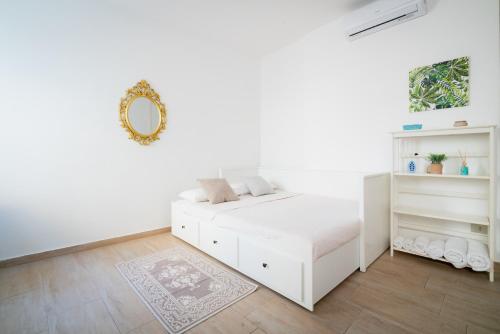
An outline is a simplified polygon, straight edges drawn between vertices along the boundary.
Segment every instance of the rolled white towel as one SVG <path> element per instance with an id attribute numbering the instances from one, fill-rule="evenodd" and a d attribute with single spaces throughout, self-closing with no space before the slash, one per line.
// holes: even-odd
<path id="1" fill-rule="evenodd" d="M 429 244 L 426 250 L 426 253 L 433 259 L 438 259 L 442 257 L 443 257 L 445 248 L 445 241 L 440 239 L 436 239 L 438 240 L 432 240 Z"/>
<path id="2" fill-rule="evenodd" d="M 445 246 L 444 257 L 450 262 L 457 268 L 464 268 L 467 264 L 467 240 L 461 238 L 457 238 L 453 237 L 446 240 Z"/>
<path id="3" fill-rule="evenodd" d="M 466 258 L 461 262 L 456 263 L 452 262 L 451 264 L 456 268 L 461 269 L 466 267 L 467 265 L 467 260 Z"/>
<path id="4" fill-rule="evenodd" d="M 406 238 L 403 243 L 403 249 L 407 250 L 408 251 L 412 251 L 413 247 L 414 240 L 410 238 Z"/>
<path id="5" fill-rule="evenodd" d="M 399 249 L 401 249 L 403 248 L 403 244 L 405 239 L 403 236 L 399 236 L 395 238 L 393 242 L 393 246 Z"/>
<path id="6" fill-rule="evenodd" d="M 426 250 L 428 246 L 430 241 L 428 237 L 423 236 L 419 236 L 415 239 L 413 247 L 413 251 L 417 253 L 422 255 L 426 254 Z"/>
<path id="7" fill-rule="evenodd" d="M 490 259 L 488 253 L 488 247 L 484 244 L 478 241 L 474 240 L 469 240 L 468 243 L 467 261 L 474 271 L 487 271 L 490 267 Z"/>

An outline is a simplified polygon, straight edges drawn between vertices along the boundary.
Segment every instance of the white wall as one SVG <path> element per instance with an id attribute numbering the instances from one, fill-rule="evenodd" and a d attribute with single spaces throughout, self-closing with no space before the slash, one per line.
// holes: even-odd
<path id="1" fill-rule="evenodd" d="M 425 128 L 448 127 L 456 120 L 467 119 L 471 125 L 496 124 L 500 123 L 499 98 L 499 0 L 470 1 L 466 0 L 428 0 L 429 12 L 426 16 L 351 42 L 344 37 L 340 20 L 334 21 L 311 33 L 301 40 L 266 57 L 263 62 L 262 78 L 261 145 L 261 162 L 262 166 L 301 167 L 316 169 L 354 170 L 373 172 L 391 169 L 391 138 L 388 132 L 401 129 L 401 124 L 422 122 Z M 471 103 L 469 107 L 409 114 L 408 109 L 408 72 L 413 68 L 462 56 L 470 56 Z M 497 258 L 500 258 L 500 227 L 497 231 Z"/>
<path id="2" fill-rule="evenodd" d="M 195 178 L 202 176 L 215 176 L 219 166 L 259 165 L 259 62 L 228 49 L 188 35 L 175 26 L 161 32 L 148 20 L 101 1 L 62 2 L 58 1 L 11 1 L 0 9 L 0 159 L 0 259 L 8 258 L 163 227 L 169 225 L 169 203 L 179 191 L 195 184 Z M 168 125 L 160 140 L 146 147 L 129 140 L 125 131 L 120 126 L 118 115 L 119 102 L 126 89 L 145 78 L 160 95 L 168 110 Z"/>

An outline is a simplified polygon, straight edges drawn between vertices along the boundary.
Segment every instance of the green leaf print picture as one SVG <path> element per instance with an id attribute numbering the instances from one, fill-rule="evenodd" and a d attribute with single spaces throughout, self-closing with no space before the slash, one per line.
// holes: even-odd
<path id="1" fill-rule="evenodd" d="M 417 68 L 409 72 L 409 108 L 410 112 L 419 112 L 429 110 L 443 109 L 448 108 L 461 107 L 469 105 L 469 57 L 462 57 L 451 60 Z"/>

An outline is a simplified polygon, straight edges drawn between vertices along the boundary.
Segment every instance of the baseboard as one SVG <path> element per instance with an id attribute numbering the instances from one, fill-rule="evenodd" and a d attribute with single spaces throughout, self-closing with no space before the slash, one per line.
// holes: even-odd
<path id="1" fill-rule="evenodd" d="M 71 253 L 88 250 L 100 247 L 136 239 L 169 232 L 171 231 L 171 226 L 143 232 L 141 232 L 127 235 L 113 238 L 96 241 L 62 248 L 38 253 L 26 255 L 4 260 L 0 260 L 0 268 L 28 263 L 52 257 L 69 254 Z"/>

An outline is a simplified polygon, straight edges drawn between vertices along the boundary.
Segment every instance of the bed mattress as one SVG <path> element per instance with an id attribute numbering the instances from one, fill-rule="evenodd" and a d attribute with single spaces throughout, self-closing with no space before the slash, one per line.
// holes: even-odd
<path id="1" fill-rule="evenodd" d="M 207 202 L 194 203 L 186 200 L 177 201 L 176 204 L 185 214 L 199 219 L 201 224 L 208 223 L 262 240 L 272 246 L 277 246 L 287 251 L 308 248 L 314 261 L 359 236 L 360 222 L 358 211 L 358 205 L 356 201 L 306 194 L 300 194 L 284 192 L 278 192 L 273 194 L 256 197 L 248 195 L 241 196 L 239 201 L 221 203 L 214 205 Z M 303 254 L 303 250 L 297 252 Z"/>

